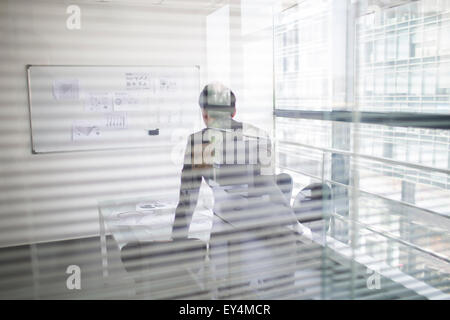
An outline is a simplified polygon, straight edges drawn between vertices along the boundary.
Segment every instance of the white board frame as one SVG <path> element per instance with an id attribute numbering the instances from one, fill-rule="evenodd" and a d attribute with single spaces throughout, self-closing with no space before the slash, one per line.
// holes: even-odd
<path id="1" fill-rule="evenodd" d="M 62 153 L 73 152 L 96 151 L 116 150 L 125 149 L 155 148 L 149 143 L 144 143 L 131 146 L 120 145 L 112 146 L 114 145 L 90 147 L 71 146 L 69 142 L 65 148 L 60 146 L 54 148 L 50 147 L 44 148 L 40 147 L 39 142 L 40 142 L 34 131 L 35 128 L 33 122 L 34 109 L 39 108 L 35 103 L 33 106 L 33 81 L 31 72 L 33 68 L 87 68 L 120 68 L 124 69 L 129 68 L 130 70 L 143 69 L 149 70 L 152 69 L 165 69 L 169 70 L 186 69 L 184 70 L 191 69 L 195 74 L 195 93 L 197 97 L 200 91 L 200 66 L 196 65 L 192 66 L 180 65 L 168 66 L 170 65 L 27 65 L 26 68 L 27 77 L 29 114 L 31 143 L 31 150 L 32 154 Z M 193 105 L 191 110 L 196 116 L 196 122 L 193 127 L 199 128 L 200 122 L 200 110 L 197 105 Z"/>

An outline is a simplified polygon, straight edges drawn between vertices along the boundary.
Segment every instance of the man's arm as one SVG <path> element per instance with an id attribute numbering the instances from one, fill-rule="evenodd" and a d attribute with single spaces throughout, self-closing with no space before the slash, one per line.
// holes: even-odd
<path id="1" fill-rule="evenodd" d="M 194 135 L 191 135 L 186 148 L 183 167 L 181 175 L 181 181 L 178 205 L 175 212 L 175 219 L 173 227 L 172 238 L 175 239 L 187 238 L 190 222 L 197 203 L 200 188 L 202 180 L 202 171 L 194 165 L 194 150 L 197 150 L 194 146 Z"/>

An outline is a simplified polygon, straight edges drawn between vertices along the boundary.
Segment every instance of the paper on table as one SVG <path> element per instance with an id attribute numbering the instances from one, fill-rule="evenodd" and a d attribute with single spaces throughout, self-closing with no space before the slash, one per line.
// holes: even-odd
<path id="1" fill-rule="evenodd" d="M 133 211 L 128 211 L 130 212 L 123 212 L 119 213 L 116 215 L 114 220 L 116 224 L 127 225 L 134 225 L 139 224 L 143 217 L 145 216 L 141 214 L 141 213 Z"/>
<path id="2" fill-rule="evenodd" d="M 213 224 L 213 213 L 207 209 L 203 209 L 205 210 L 196 211 L 193 216 L 192 220 L 189 227 L 189 238 L 193 238 L 198 239 L 205 241 L 209 240 Z"/>
<path id="3" fill-rule="evenodd" d="M 158 200 L 154 201 L 148 201 L 140 202 L 136 204 L 136 211 L 139 212 L 143 212 L 162 213 L 166 213 L 174 211 L 177 204 L 176 202 L 165 201 L 161 201 Z"/>

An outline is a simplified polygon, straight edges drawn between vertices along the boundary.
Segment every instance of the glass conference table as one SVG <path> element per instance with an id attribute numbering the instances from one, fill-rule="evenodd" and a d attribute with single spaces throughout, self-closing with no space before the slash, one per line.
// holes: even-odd
<path id="1" fill-rule="evenodd" d="M 150 197 L 142 197 L 138 198 L 129 198 L 103 201 L 98 203 L 103 276 L 108 277 L 108 256 L 107 235 L 111 235 L 120 250 L 127 244 L 137 242 L 167 241 L 171 239 L 172 227 L 175 215 L 175 210 L 177 203 L 176 199 L 170 199 L 156 200 Z M 213 222 L 213 214 L 210 209 L 198 206 L 193 216 L 189 231 L 189 238 L 198 239 L 208 243 Z"/>
<path id="2" fill-rule="evenodd" d="M 108 277 L 108 256 L 107 235 L 112 236 L 120 251 L 127 243 L 151 241 L 167 241 L 171 239 L 172 224 L 174 220 L 177 199 L 165 199 L 155 200 L 156 196 L 136 198 L 118 199 L 99 202 L 99 213 L 101 248 L 103 276 Z M 327 268 L 328 260 L 336 260 L 332 258 L 337 254 L 350 260 L 354 260 L 362 265 L 374 270 L 380 270 L 380 274 L 413 290 L 414 283 L 421 282 L 421 290 L 416 290 L 419 294 L 423 291 L 432 292 L 424 296 L 432 297 L 443 296 L 443 292 L 434 288 L 435 284 L 427 285 L 415 276 L 411 277 L 395 264 L 367 250 L 366 246 L 361 246 L 355 251 L 348 245 L 339 241 L 329 233 L 324 243 L 316 240 L 316 245 L 327 248 L 323 267 Z M 217 218 L 213 213 L 211 209 L 198 205 L 192 219 L 189 231 L 189 238 L 198 239 L 207 243 L 209 240 L 213 224 Z M 367 230 L 361 225 L 360 234 L 361 241 L 367 237 L 366 232 L 373 234 L 373 230 Z M 396 248 L 402 244 L 391 240 L 388 248 Z M 389 227 L 392 227 L 393 211 L 390 207 Z M 378 224 L 376 229 L 382 228 L 383 224 Z M 375 243 L 380 244 L 378 239 Z"/>
<path id="3" fill-rule="evenodd" d="M 114 243 L 120 251 L 128 243 L 145 242 L 165 242 L 171 240 L 176 205 L 178 199 L 166 199 L 154 197 L 128 198 L 103 201 L 99 202 L 98 206 L 100 229 L 102 268 L 104 280 L 112 273 L 113 266 L 110 251 L 112 247 L 107 242 L 107 236 L 112 236 Z M 189 238 L 196 239 L 209 244 L 211 232 L 215 234 L 226 234 L 235 227 L 227 226 L 218 216 L 213 214 L 212 210 L 204 205 L 205 201 L 199 201 L 192 218 L 189 229 Z M 228 257 L 222 257 L 227 261 L 218 268 L 214 268 L 212 287 L 216 288 L 227 281 L 228 277 Z M 226 246 L 221 239 L 216 238 L 214 248 L 207 247 L 207 253 L 205 262 L 212 260 Z M 243 257 L 242 270 L 249 271 L 244 268 L 248 263 L 248 257 Z M 197 279 L 202 279 L 206 276 L 199 273 Z M 211 267 L 207 262 L 206 269 Z M 214 231 L 212 227 L 214 223 Z"/>
<path id="4" fill-rule="evenodd" d="M 173 222 L 174 222 L 177 199 L 171 199 L 155 200 L 157 197 L 144 197 L 140 198 L 132 198 L 103 201 L 98 203 L 99 214 L 101 249 L 103 277 L 105 281 L 108 276 L 113 266 L 110 262 L 111 258 L 108 249 L 107 236 L 111 236 L 120 251 L 128 243 L 145 242 L 165 242 L 171 240 Z M 188 238 L 197 239 L 208 244 L 214 223 L 214 233 L 219 235 L 235 228 L 224 224 L 217 215 L 213 214 L 212 210 L 206 207 L 199 201 L 194 213 L 190 224 Z M 229 279 L 228 256 L 222 258 L 227 261 L 218 268 L 214 268 L 214 272 L 209 275 L 214 278 L 208 278 L 208 270 L 211 266 L 208 262 L 226 247 L 224 240 L 215 240 L 215 245 L 212 249 L 207 246 L 207 252 L 205 263 L 206 268 L 188 272 L 201 289 L 209 285 L 215 290 Z M 243 257 L 242 271 L 248 264 L 248 257 Z"/>

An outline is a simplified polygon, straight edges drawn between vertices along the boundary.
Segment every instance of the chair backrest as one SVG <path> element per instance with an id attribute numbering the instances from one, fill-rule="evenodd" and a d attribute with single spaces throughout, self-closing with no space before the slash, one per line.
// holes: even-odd
<path id="1" fill-rule="evenodd" d="M 281 173 L 276 176 L 276 183 L 285 197 L 288 203 L 289 204 L 290 204 L 292 196 L 293 184 L 293 180 L 291 176 L 289 174 L 285 173 Z"/>
<path id="2" fill-rule="evenodd" d="M 299 222 L 304 223 L 311 224 L 310 229 L 317 232 L 323 230 L 323 223 L 325 223 L 325 230 L 327 230 L 330 222 L 333 205 L 333 201 L 331 189 L 326 183 L 312 183 L 304 188 L 299 192 L 294 200 L 293 207 L 294 212 L 296 215 Z M 321 224 L 317 222 L 324 222 Z"/>
<path id="3" fill-rule="evenodd" d="M 209 139 L 217 138 L 217 134 L 221 135 L 220 143 L 216 143 L 214 162 L 212 166 L 212 175 L 211 179 L 218 185 L 229 188 L 235 186 L 240 190 L 244 185 L 251 189 L 257 184 L 257 177 L 261 175 L 261 162 L 259 149 L 270 144 L 270 140 L 264 137 L 258 137 L 246 135 L 241 132 L 235 131 L 216 129 L 208 129 L 210 135 L 214 135 Z"/>

